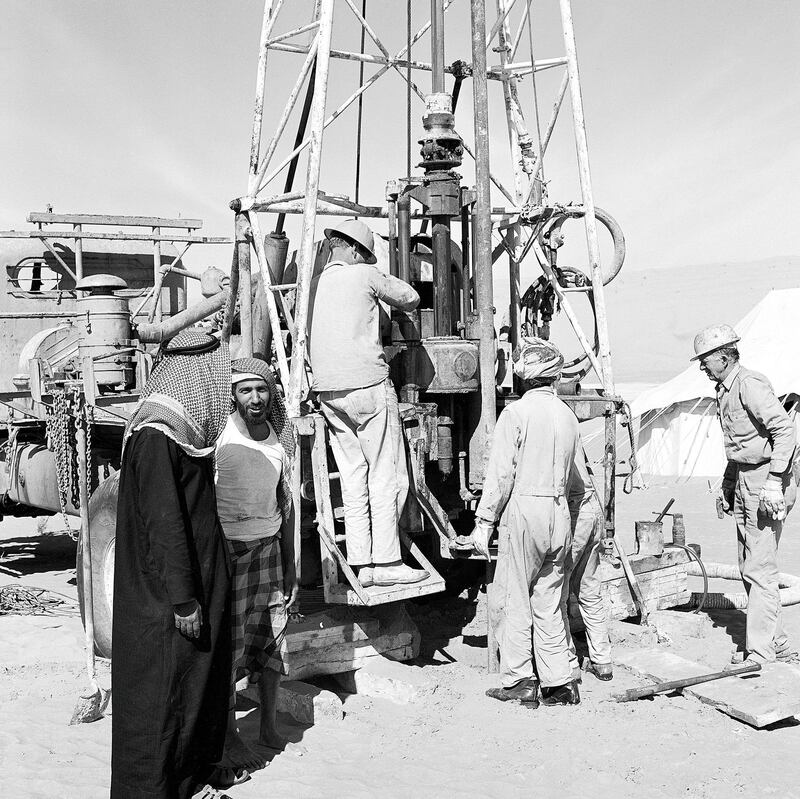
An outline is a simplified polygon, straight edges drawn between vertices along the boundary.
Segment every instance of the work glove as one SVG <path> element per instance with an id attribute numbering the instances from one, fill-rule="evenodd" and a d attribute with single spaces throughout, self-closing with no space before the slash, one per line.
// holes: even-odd
<path id="1" fill-rule="evenodd" d="M 786 516 L 786 506 L 781 482 L 776 480 L 768 479 L 763 486 L 759 495 L 759 509 L 769 517 L 775 520 L 783 520 Z"/>
<path id="2" fill-rule="evenodd" d="M 483 557 L 487 560 L 490 560 L 489 543 L 494 531 L 494 526 L 492 523 L 478 519 L 470 537 L 475 552 Z"/>

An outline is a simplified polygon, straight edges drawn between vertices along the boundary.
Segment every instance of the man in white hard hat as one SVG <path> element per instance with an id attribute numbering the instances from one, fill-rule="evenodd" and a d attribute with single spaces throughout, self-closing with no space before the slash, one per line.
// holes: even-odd
<path id="1" fill-rule="evenodd" d="M 695 360 L 699 361 L 700 369 L 717 385 L 716 398 L 728 462 L 722 484 L 721 506 L 725 513 L 734 515 L 737 528 L 739 566 L 748 597 L 745 652 L 743 656 L 752 661 L 798 660 L 783 629 L 778 579 L 777 550 L 784 520 L 796 497 L 796 490 L 792 474 L 792 464 L 796 443 L 795 427 L 766 377 L 740 365 L 737 344 L 739 337 L 729 325 L 716 325 L 703 330 L 694 339 Z"/>
<path id="2" fill-rule="evenodd" d="M 429 572 L 402 564 L 398 525 L 408 491 L 408 477 L 397 395 L 391 382 L 379 332 L 380 301 L 406 312 L 415 309 L 420 297 L 410 284 L 376 269 L 373 234 L 365 224 L 353 218 L 324 231 L 330 247 L 330 258 L 322 273 L 312 280 L 310 302 L 310 355 L 314 388 L 331 434 L 331 445 L 339 473 L 344 508 L 347 558 L 363 586 L 414 583 L 427 579 Z"/>
<path id="3" fill-rule="evenodd" d="M 498 418 L 472 540 L 475 551 L 489 558 L 488 544 L 496 523 L 500 522 L 495 590 L 500 602 L 499 644 L 502 687 L 487 690 L 487 695 L 502 701 L 515 701 L 529 708 L 538 708 L 538 683 L 544 704 L 578 704 L 580 700 L 577 684 L 572 677 L 567 636 L 561 607 L 567 557 L 571 543 L 571 524 L 567 498 L 569 478 L 579 449 L 578 421 L 568 406 L 556 396 L 555 387 L 565 359 L 552 343 L 538 338 L 524 338 L 514 364 L 514 372 L 522 379 L 525 392 L 519 400 L 507 406 Z"/>

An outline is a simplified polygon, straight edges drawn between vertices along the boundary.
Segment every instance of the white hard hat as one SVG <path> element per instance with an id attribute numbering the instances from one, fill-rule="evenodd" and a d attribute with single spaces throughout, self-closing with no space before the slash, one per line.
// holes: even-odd
<path id="1" fill-rule="evenodd" d="M 734 344 L 740 340 L 740 338 L 732 327 L 726 324 L 709 326 L 699 332 L 694 339 L 694 346 L 695 354 L 690 360 L 698 360 L 704 356 L 726 346 Z"/>
<path id="2" fill-rule="evenodd" d="M 522 337 L 514 362 L 513 372 L 523 380 L 531 380 L 543 378 L 554 378 L 560 376 L 564 363 L 564 357 L 555 345 L 544 339 L 533 337 Z"/>
<path id="3" fill-rule="evenodd" d="M 330 228 L 325 228 L 324 233 L 326 238 L 330 238 L 331 235 L 336 235 L 341 237 L 358 245 L 364 252 L 365 262 L 369 264 L 376 264 L 376 258 L 374 250 L 374 238 L 372 230 L 359 220 L 355 219 L 347 219 Z"/>

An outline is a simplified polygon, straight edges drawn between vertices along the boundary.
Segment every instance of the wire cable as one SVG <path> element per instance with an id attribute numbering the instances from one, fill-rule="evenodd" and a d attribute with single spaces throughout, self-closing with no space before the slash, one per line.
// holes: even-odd
<path id="1" fill-rule="evenodd" d="M 359 200 L 361 165 L 362 126 L 364 93 L 359 94 L 357 110 L 357 131 L 356 154 L 355 179 L 354 202 L 358 204 Z M 360 45 L 360 53 L 363 57 L 365 50 L 365 41 L 366 29 L 362 24 L 361 28 Z M 364 81 L 364 60 L 359 61 L 359 90 L 362 89 Z M 362 0 L 361 16 L 366 20 L 367 6 L 367 0 Z"/>
<path id="2" fill-rule="evenodd" d="M 538 149 L 537 153 L 541 162 L 539 173 L 539 179 L 542 189 L 542 194 L 543 200 L 547 193 L 544 165 L 543 161 L 540 116 L 538 100 L 538 92 L 536 82 L 535 60 L 534 53 L 534 43 L 532 29 L 532 21 L 533 9 L 529 5 L 529 11 L 527 15 L 527 25 L 531 66 L 532 71 L 531 73 L 534 107 L 536 125 Z"/>

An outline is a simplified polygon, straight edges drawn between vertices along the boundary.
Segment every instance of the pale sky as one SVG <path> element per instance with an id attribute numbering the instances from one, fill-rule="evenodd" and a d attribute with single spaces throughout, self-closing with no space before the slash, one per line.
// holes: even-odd
<path id="1" fill-rule="evenodd" d="M 628 269 L 755 259 L 800 253 L 797 212 L 800 207 L 800 69 L 800 10 L 792 0 L 662 0 L 572 0 L 596 202 L 616 216 L 628 237 Z M 25 215 L 51 202 L 55 211 L 203 217 L 208 235 L 230 235 L 233 221 L 227 202 L 245 189 L 262 2 L 255 0 L 230 2 L 61 0 L 0 0 L 3 27 L 0 54 L 4 109 L 0 135 L 0 228 L 26 228 Z M 363 202 L 382 203 L 384 181 L 405 172 L 405 92 L 399 76 L 389 73 L 365 94 Z M 354 106 L 326 131 L 322 184 L 328 192 L 353 194 Z M 563 113 L 545 166 L 553 200 L 578 202 L 571 120 Z M 303 57 L 278 53 L 270 61 L 266 129 L 276 121 Z M 534 0 L 534 31 L 537 58 L 563 54 L 557 0 Z M 400 50 L 405 40 L 404 2 L 368 0 L 368 17 L 390 50 Z M 511 186 L 511 170 L 500 85 L 491 81 L 492 169 Z M 470 59 L 469 0 L 456 0 L 448 15 L 446 62 Z M 357 65 L 333 61 L 329 109 L 357 88 Z M 334 47 L 358 49 L 356 22 L 343 0 L 336 2 Z M 308 21 L 312 0 L 287 0 L 275 32 L 284 31 Z M 471 84 L 466 80 L 456 117 L 457 128 L 472 141 Z M 553 72 L 537 77 L 544 126 L 559 76 Z M 429 1 L 414 0 L 415 30 L 429 16 Z M 529 78 L 521 85 L 530 127 L 534 128 Z M 427 36 L 414 47 L 415 59 L 430 60 Z M 421 131 L 421 103 L 414 101 L 414 140 Z M 421 89 L 429 90 L 429 73 L 415 73 Z M 200 260 L 228 264 L 229 253 Z M 516 60 L 528 60 L 527 37 Z M 489 28 L 495 16 L 494 3 L 487 1 Z M 462 171 L 468 184 L 473 180 L 470 163 Z M 489 52 L 489 64 L 498 64 L 498 54 Z M 302 161 L 296 188 L 306 173 Z M 282 191 L 283 175 L 273 189 Z"/>

